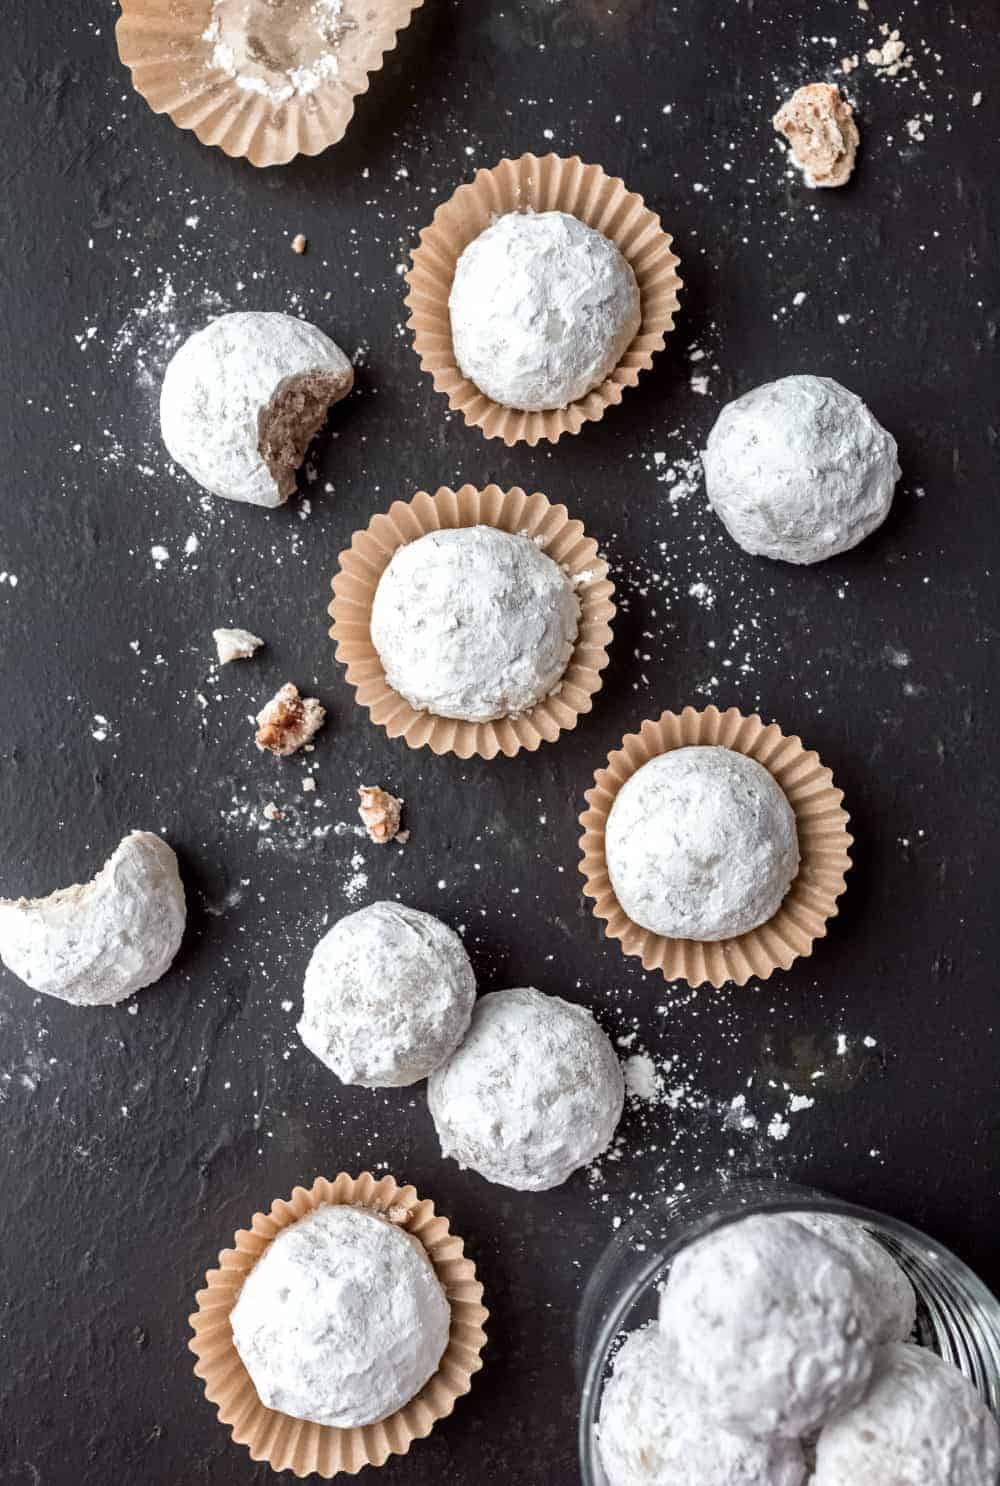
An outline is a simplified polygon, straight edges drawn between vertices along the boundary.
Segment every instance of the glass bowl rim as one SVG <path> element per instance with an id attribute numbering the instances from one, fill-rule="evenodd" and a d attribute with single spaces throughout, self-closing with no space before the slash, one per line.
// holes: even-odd
<path id="1" fill-rule="evenodd" d="M 993 1316 L 997 1335 L 1000 1339 L 1000 1301 L 972 1268 L 945 1244 L 934 1239 L 911 1223 L 867 1206 L 826 1194 L 820 1189 L 781 1178 L 747 1175 L 719 1185 L 718 1202 L 738 1204 L 741 1193 L 748 1194 L 745 1204 L 726 1211 L 704 1216 L 704 1227 L 698 1238 L 760 1213 L 819 1212 L 856 1219 L 907 1240 L 953 1267 L 970 1297 Z M 589 1276 L 581 1301 L 575 1346 L 577 1369 L 580 1379 L 578 1420 L 578 1454 L 583 1486 L 602 1486 L 592 1470 L 597 1409 L 612 1344 L 623 1329 L 623 1321 L 638 1297 L 649 1289 L 656 1274 L 688 1244 L 678 1242 L 671 1253 L 657 1250 L 616 1300 L 601 1325 L 596 1337 L 585 1346 L 582 1323 L 590 1296 L 606 1267 L 607 1256 L 620 1252 L 630 1231 L 639 1227 L 644 1215 L 639 1211 L 615 1232 Z M 663 1194 L 667 1217 L 670 1202 L 678 1203 L 677 1221 L 683 1221 L 683 1202 L 711 1192 L 717 1184 L 708 1180 L 676 1193 Z M 763 1186 L 773 1184 L 774 1196 L 764 1195 Z"/>

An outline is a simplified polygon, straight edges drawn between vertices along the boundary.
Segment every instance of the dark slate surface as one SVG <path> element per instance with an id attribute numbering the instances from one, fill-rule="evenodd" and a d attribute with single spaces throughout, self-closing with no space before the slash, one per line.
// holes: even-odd
<path id="1" fill-rule="evenodd" d="M 1 891 L 35 894 L 90 875 L 128 828 L 160 829 L 177 848 L 190 897 L 189 932 L 172 973 L 125 1008 L 85 1012 L 33 995 L 6 973 L 0 985 L 0 1120 L 4 1199 L 0 1481 L 15 1483 L 249 1483 L 267 1479 L 216 1423 L 190 1371 L 186 1319 L 201 1273 L 253 1209 L 319 1173 L 373 1166 L 413 1181 L 450 1215 L 480 1266 L 492 1312 L 487 1368 L 454 1417 L 385 1474 L 394 1483 L 570 1483 L 576 1479 L 571 1339 L 581 1286 L 613 1228 L 645 1195 L 717 1170 L 782 1170 L 920 1223 L 996 1282 L 995 885 L 999 870 L 995 692 L 996 233 L 989 211 L 998 170 L 995 14 L 989 4 L 877 6 L 569 0 L 428 2 L 364 100 L 347 141 L 322 157 L 263 174 L 201 146 L 135 97 L 114 53 L 114 6 L 15 6 L 5 18 L 6 85 L 1 94 L 5 490 L 0 555 L 3 686 Z M 334 664 L 323 613 L 337 552 L 373 511 L 421 487 L 466 479 L 540 487 L 582 517 L 613 558 L 621 600 L 612 665 L 594 713 L 556 747 L 491 766 L 413 754 L 369 726 Z M 621 172 L 674 231 L 686 286 L 678 328 L 655 370 L 603 424 L 550 449 L 505 451 L 446 415 L 406 342 L 399 266 L 436 204 L 477 165 L 547 144 Z M 666 987 L 603 941 L 578 892 L 575 818 L 592 770 L 627 730 L 665 707 L 712 701 L 760 710 L 817 748 L 846 792 L 858 841 L 844 911 L 811 960 L 764 986 L 717 993 Z M 366 898 L 396 894 L 463 927 L 484 989 L 529 982 L 589 1003 L 611 1030 L 658 1060 L 665 1097 L 629 1108 L 619 1160 L 546 1196 L 513 1195 L 439 1160 L 422 1094 L 342 1090 L 294 1035 L 303 966 L 326 921 Z M 668 471 L 697 450 L 722 402 L 762 380 L 801 369 L 834 375 L 863 396 L 898 439 L 905 474 L 890 521 L 859 552 L 806 572 L 752 561 L 732 547 L 696 492 L 671 502 Z M 359 392 L 337 410 L 306 519 L 299 501 L 273 514 L 209 499 L 167 465 L 154 416 L 159 375 L 176 338 L 230 307 L 291 308 L 314 319 L 359 357 Z M 900 25 L 917 58 L 916 75 L 894 84 L 863 64 L 850 79 L 865 141 L 856 182 L 840 193 L 809 193 L 787 174 L 767 120 L 782 95 L 866 47 L 880 21 Z M 254 752 L 247 716 L 287 678 L 316 690 L 331 712 L 315 755 L 320 799 L 301 795 L 302 760 L 281 764 Z M 362 779 L 406 795 L 412 844 L 382 851 L 341 832 Z M 210 675 L 212 626 L 243 623 L 269 639 L 256 662 Z M 742 1135 L 725 1126 L 731 1099 L 743 1092 L 758 1126 Z M 258 811 L 270 798 L 291 807 L 286 823 L 261 832 Z M 303 259 L 287 247 L 297 230 L 311 241 Z"/>

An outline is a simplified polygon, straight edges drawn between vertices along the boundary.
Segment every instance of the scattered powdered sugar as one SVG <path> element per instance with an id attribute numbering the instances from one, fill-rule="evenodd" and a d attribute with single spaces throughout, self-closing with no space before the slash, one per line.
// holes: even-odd
<path id="1" fill-rule="evenodd" d="M 665 451 L 657 451 L 652 454 L 658 482 L 666 486 L 666 494 L 668 502 L 672 506 L 686 500 L 699 489 L 701 482 L 701 462 L 699 454 L 693 453 L 687 456 L 669 458 Z"/>
<path id="2" fill-rule="evenodd" d="M 361 852 L 355 851 L 350 860 L 350 873 L 342 882 L 341 889 L 348 901 L 353 904 L 360 902 L 366 891 L 368 884 L 368 875 L 365 865 L 365 858 Z"/>
<path id="3" fill-rule="evenodd" d="M 662 1080 L 655 1063 L 649 1053 L 637 1053 L 626 1059 L 623 1066 L 627 1094 L 632 1098 L 649 1103 L 658 1099 L 662 1093 Z"/>
<path id="4" fill-rule="evenodd" d="M 164 371 L 173 353 L 192 327 L 224 312 L 229 306 L 224 297 L 211 289 L 201 288 L 193 297 L 187 292 L 180 298 L 171 273 L 165 269 L 154 272 L 153 282 L 138 301 L 128 310 L 111 337 L 108 353 L 109 366 L 115 371 L 130 371 L 136 383 L 146 391 L 158 395 Z"/>

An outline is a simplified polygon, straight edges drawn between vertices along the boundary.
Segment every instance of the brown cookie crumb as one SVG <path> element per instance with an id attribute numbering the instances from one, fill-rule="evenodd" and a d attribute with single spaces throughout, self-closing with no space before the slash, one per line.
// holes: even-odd
<path id="1" fill-rule="evenodd" d="M 359 814 L 371 840 L 380 844 L 386 844 L 398 836 L 403 801 L 379 787 L 361 786 L 359 790 L 360 801 Z"/>
<path id="2" fill-rule="evenodd" d="M 815 83 L 799 88 L 774 116 L 773 127 L 788 139 L 792 161 L 803 173 L 807 185 L 811 187 L 836 187 L 845 184 L 853 169 L 859 136 L 851 107 L 841 96 L 836 86 L 825 83 Z"/>
<path id="3" fill-rule="evenodd" d="M 286 683 L 257 715 L 256 746 L 262 751 L 266 750 L 283 757 L 294 753 L 309 741 L 323 724 L 326 711 L 316 699 L 300 697 L 297 687 L 291 683 Z"/>
<path id="4" fill-rule="evenodd" d="M 307 240 L 304 234 L 300 232 L 293 237 L 291 244 L 292 251 L 300 255 L 305 253 L 307 246 Z"/>

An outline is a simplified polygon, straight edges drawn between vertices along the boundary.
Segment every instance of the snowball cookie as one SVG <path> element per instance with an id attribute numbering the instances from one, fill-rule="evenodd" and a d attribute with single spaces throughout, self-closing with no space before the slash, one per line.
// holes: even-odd
<path id="1" fill-rule="evenodd" d="M 807 1471 L 799 1442 L 780 1438 L 752 1439 L 729 1433 L 705 1415 L 699 1395 L 678 1379 L 672 1367 L 670 1351 L 654 1323 L 629 1335 L 615 1359 L 612 1375 L 603 1390 L 597 1435 L 599 1452 L 609 1486 L 803 1486 Z"/>
<path id="2" fill-rule="evenodd" d="M 127 835 L 90 883 L 62 888 L 41 899 L 0 900 L 0 957 L 8 968 L 32 989 L 81 1006 L 112 1006 L 164 976 L 180 947 L 186 920 L 185 896 L 174 851 L 154 833 L 134 831 Z"/>
<path id="3" fill-rule="evenodd" d="M 414 1237 L 369 1209 L 327 1204 L 280 1231 L 246 1278 L 230 1317 L 234 1343 L 263 1405 L 294 1417 L 340 1428 L 358 1427 L 383 1419 L 407 1403 L 436 1372 L 450 1336 L 450 1306 L 424 1248 Z"/>
<path id="4" fill-rule="evenodd" d="M 794 811 L 773 776 L 757 761 L 720 746 L 688 746 L 652 758 L 627 780 L 617 795 L 608 818 L 605 841 L 609 877 L 619 902 L 629 917 L 643 928 L 669 937 L 705 941 L 732 939 L 768 921 L 777 911 L 799 867 L 799 852 Z"/>
<path id="5" fill-rule="evenodd" d="M 722 1426 L 740 1434 L 800 1438 L 811 1433 L 835 1413 L 857 1401 L 868 1384 L 876 1352 L 865 1288 L 839 1250 L 786 1215 L 774 1214 L 749 1217 L 714 1232 L 678 1255 L 660 1301 L 660 1324 L 675 1353 L 677 1372 L 703 1394 L 703 1408 Z"/>
<path id="6" fill-rule="evenodd" d="M 818 1437 L 814 1486 L 860 1486 L 864 1483 L 882 1483 L 886 1486 L 994 1486 L 1000 1474 L 1000 1433 L 995 1420 L 973 1386 L 958 1369 L 927 1349 L 896 1343 L 880 1351 L 870 1391 L 855 1407 L 829 1422 Z"/>
<path id="7" fill-rule="evenodd" d="M 514 409 L 529 411 L 563 408 L 600 384 L 614 369 L 638 332 L 641 320 L 640 292 L 630 265 L 611 241 L 568 213 L 553 211 L 505 214 L 469 244 L 458 259 L 449 300 L 454 351 L 459 368 L 488 398 Z"/>
<path id="8" fill-rule="evenodd" d="M 215 495 L 270 508 L 283 504 L 294 489 L 296 475 L 308 447 L 325 422 L 328 408 L 350 392 L 354 377 L 352 365 L 341 349 L 314 325 L 282 313 L 241 312 L 222 315 L 184 342 L 169 362 L 160 393 L 161 435 L 169 453 L 200 485 Z"/>
<path id="9" fill-rule="evenodd" d="M 374 1087 L 410 1085 L 425 1077 L 454 1051 L 469 1025 L 477 987 L 472 968 L 459 935 L 431 915 L 398 903 L 376 902 L 342 918 L 322 937 L 314 951 L 305 974 L 303 1015 L 297 1027 L 305 1045 L 345 1083 Z"/>
<path id="10" fill-rule="evenodd" d="M 912 1333 L 916 1320 L 916 1297 L 909 1279 L 886 1248 L 856 1220 L 835 1214 L 815 1213 L 794 1213 L 794 1219 L 833 1245 L 852 1265 L 866 1289 L 875 1341 L 880 1344 L 906 1340 Z"/>
<path id="11" fill-rule="evenodd" d="M 552 692 L 562 678 L 574 649 L 581 608 L 570 577 L 529 538 L 485 526 L 431 532 L 397 550 L 379 581 L 372 606 L 370 632 L 389 684 L 417 710 L 473 722 L 485 722 L 525 712 Z"/>
<path id="12" fill-rule="evenodd" d="M 703 459 L 708 500 L 733 538 L 747 552 L 797 564 L 813 564 L 856 546 L 886 519 L 900 472 L 895 439 L 879 425 L 860 398 L 829 378 L 795 374 L 755 389 L 724 407 L 709 436 Z"/>
<path id="13" fill-rule="evenodd" d="M 488 993 L 477 1000 L 467 1037 L 450 1059 L 430 1076 L 427 1098 L 443 1152 L 490 1181 L 519 1190 L 538 1191 L 555 1187 L 608 1148 L 621 1115 L 624 1101 L 624 1077 L 609 1039 L 587 1009 L 529 987 Z"/>

